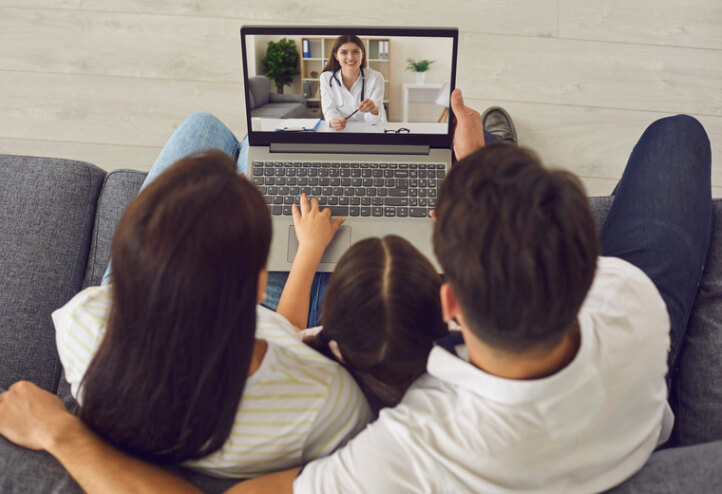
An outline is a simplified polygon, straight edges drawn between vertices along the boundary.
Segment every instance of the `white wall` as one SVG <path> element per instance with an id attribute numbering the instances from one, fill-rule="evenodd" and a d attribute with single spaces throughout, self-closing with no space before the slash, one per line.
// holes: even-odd
<path id="1" fill-rule="evenodd" d="M 401 113 L 402 89 L 403 83 L 416 83 L 416 73 L 406 70 L 408 64 L 406 59 L 412 58 L 417 61 L 423 59 L 434 60 L 426 74 L 425 83 L 441 83 L 449 81 L 451 72 L 451 57 L 453 43 L 450 39 L 410 38 L 401 37 L 392 39 L 390 45 L 391 74 L 390 95 L 390 121 L 401 121 Z M 409 106 L 410 121 L 436 120 L 440 115 L 442 108 L 432 103 L 416 103 Z"/>

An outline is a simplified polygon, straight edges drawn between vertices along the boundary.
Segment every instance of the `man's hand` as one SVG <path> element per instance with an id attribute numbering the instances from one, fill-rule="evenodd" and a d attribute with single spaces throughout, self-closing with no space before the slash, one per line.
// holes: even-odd
<path id="1" fill-rule="evenodd" d="M 331 241 L 339 227 L 345 220 L 342 216 L 331 220 L 331 209 L 325 209 L 320 212 L 318 201 L 314 198 L 309 201 L 306 194 L 302 194 L 300 200 L 300 209 L 295 203 L 292 207 L 292 213 L 295 231 L 299 244 L 299 248 L 318 251 L 322 254 L 325 249 Z"/>
<path id="2" fill-rule="evenodd" d="M 484 146 L 485 144 L 482 122 L 478 112 L 464 105 L 462 94 L 460 89 L 456 88 L 452 93 L 451 98 L 451 107 L 456 118 L 453 140 L 454 151 L 457 160 L 461 160 Z"/>
<path id="3" fill-rule="evenodd" d="M 117 450 L 100 439 L 76 417 L 68 412 L 59 398 L 29 382 L 21 381 L 12 385 L 8 391 L 0 394 L 0 435 L 21 446 L 36 450 L 45 450 L 55 457 L 78 483 L 84 492 L 108 494 L 126 494 L 130 492 L 167 492 L 200 494 L 199 490 L 189 483 L 156 466 L 142 462 Z"/>
<path id="4" fill-rule="evenodd" d="M 379 115 L 378 107 L 375 102 L 371 99 L 367 98 L 359 103 L 358 110 L 363 113 L 370 113 L 374 115 Z"/>
<path id="5" fill-rule="evenodd" d="M 329 123 L 330 127 L 337 131 L 342 131 L 345 127 L 347 122 L 347 118 L 334 118 L 329 121 Z"/>
<path id="6" fill-rule="evenodd" d="M 49 449 L 56 433 L 60 431 L 70 422 L 79 420 L 67 411 L 61 400 L 56 396 L 27 381 L 19 381 L 11 386 L 8 391 L 0 394 L 0 434 L 12 442 L 27 448 L 37 450 L 45 450 Z"/>

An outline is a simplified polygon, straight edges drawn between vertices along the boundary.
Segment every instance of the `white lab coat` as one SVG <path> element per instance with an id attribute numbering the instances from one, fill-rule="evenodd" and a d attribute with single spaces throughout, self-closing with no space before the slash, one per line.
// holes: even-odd
<path id="1" fill-rule="evenodd" d="M 332 79 L 333 71 L 323 72 L 320 77 L 321 101 L 323 114 L 326 121 L 336 118 L 346 117 L 356 110 L 361 101 L 362 79 L 360 75 L 349 91 L 343 84 L 337 83 L 342 80 L 341 71 L 339 70 L 336 78 L 329 84 Z M 365 122 L 372 125 L 387 121 L 383 103 L 384 97 L 384 80 L 381 73 L 365 66 L 364 70 L 365 80 L 364 98 L 374 100 L 379 111 L 378 115 L 358 112 L 348 120 L 351 122 Z"/>

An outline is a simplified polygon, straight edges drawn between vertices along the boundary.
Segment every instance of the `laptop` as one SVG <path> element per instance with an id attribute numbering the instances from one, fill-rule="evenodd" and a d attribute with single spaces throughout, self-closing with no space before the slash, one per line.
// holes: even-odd
<path id="1" fill-rule="evenodd" d="M 291 215 L 292 203 L 298 203 L 301 192 L 318 199 L 321 209 L 330 208 L 333 215 L 347 218 L 322 256 L 318 271 L 330 272 L 346 249 L 361 239 L 395 234 L 407 239 L 439 268 L 432 251 L 432 220 L 428 214 L 435 206 L 437 189 L 452 164 L 452 130 L 448 107 L 450 93 L 455 87 L 458 29 L 334 27 L 243 26 L 241 30 L 244 81 L 249 148 L 247 174 L 263 193 L 272 215 L 273 237 L 268 262 L 269 271 L 290 271 L 298 245 Z M 364 46 L 357 63 L 352 58 L 341 61 L 361 68 L 361 74 L 355 82 L 346 79 L 328 63 L 339 36 L 354 35 Z M 353 112 L 362 97 L 375 101 L 376 112 Z M 412 62 L 431 61 L 426 72 L 410 72 Z M 347 118 L 343 129 L 334 128 L 332 120 L 340 117 Z M 273 62 L 290 58 L 290 70 Z M 357 45 L 340 43 L 338 52 Z M 284 70 L 290 73 L 285 82 L 280 75 Z M 283 85 L 283 94 L 276 93 L 278 83 Z"/>

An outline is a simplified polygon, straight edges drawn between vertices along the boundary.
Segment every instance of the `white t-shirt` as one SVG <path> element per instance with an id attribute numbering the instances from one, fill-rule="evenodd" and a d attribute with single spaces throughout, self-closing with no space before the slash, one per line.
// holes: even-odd
<path id="1" fill-rule="evenodd" d="M 594 282 L 579 315 L 581 342 L 577 355 L 568 366 L 548 378 L 522 381 L 504 379 L 488 374 L 437 345 L 431 352 L 427 366 L 428 374 L 417 381 L 396 408 L 382 410 L 379 419 L 332 456 L 311 462 L 294 482 L 295 493 L 364 493 L 471 492 L 497 493 L 600 492 L 618 484 L 641 468 L 657 445 L 668 439 L 674 418 L 668 405 L 665 378 L 670 325 L 666 307 L 654 285 L 639 269 L 620 259 L 600 257 Z"/>
<path id="2" fill-rule="evenodd" d="M 367 402 L 353 378 L 339 365 L 301 343 L 291 324 L 283 316 L 257 305 L 257 337 L 267 341 L 268 347 L 260 367 L 247 379 L 232 431 L 222 448 L 204 458 L 186 462 L 186 466 L 213 476 L 241 478 L 256 476 L 301 465 L 315 458 L 328 455 L 362 429 L 373 418 Z M 105 333 L 111 302 L 111 285 L 85 289 L 51 315 L 56 329 L 56 341 L 61 362 L 74 397 L 82 403 L 80 383 Z"/>
<path id="3" fill-rule="evenodd" d="M 385 109 L 383 104 L 384 96 L 384 79 L 381 73 L 366 66 L 363 70 L 365 77 L 365 86 L 361 74 L 349 90 L 343 85 L 340 69 L 336 74 L 336 79 L 332 78 L 334 72 L 330 71 L 323 72 L 320 77 L 321 101 L 323 114 L 326 121 L 336 118 L 346 117 L 355 111 L 362 100 L 361 98 L 362 86 L 364 90 L 364 99 L 373 99 L 378 109 L 378 115 L 359 112 L 349 119 L 349 122 L 365 122 L 372 125 L 386 121 Z"/>

